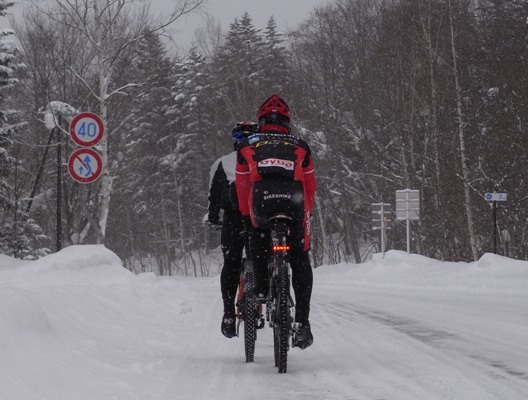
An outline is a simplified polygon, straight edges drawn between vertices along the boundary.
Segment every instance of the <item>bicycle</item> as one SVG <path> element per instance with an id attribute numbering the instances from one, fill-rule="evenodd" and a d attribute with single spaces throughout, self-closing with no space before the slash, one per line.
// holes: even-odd
<path id="1" fill-rule="evenodd" d="M 291 270 L 288 260 L 288 251 L 287 236 L 292 218 L 284 214 L 274 214 L 269 220 L 271 227 L 271 250 L 268 264 L 269 286 L 268 296 L 265 301 L 266 307 L 266 320 L 273 329 L 274 341 L 274 361 L 279 373 L 287 373 L 287 353 L 290 347 L 290 338 L 294 347 L 294 336 L 297 329 L 294 317 L 294 310 L 295 304 L 290 290 Z M 240 336 L 240 324 L 244 321 L 244 342 L 246 362 L 253 362 L 254 358 L 257 335 L 257 329 L 263 328 L 265 324 L 262 309 L 263 304 L 257 301 L 254 296 L 255 275 L 252 263 L 247 260 L 243 260 L 237 297 L 237 336 Z"/>
<path id="2" fill-rule="evenodd" d="M 274 341 L 274 353 L 275 365 L 278 369 L 279 374 L 287 372 L 287 354 L 290 348 L 289 343 L 291 337 L 292 340 L 292 347 L 294 347 L 294 337 L 296 330 L 294 311 L 295 304 L 290 289 L 291 268 L 287 256 L 289 248 L 287 241 L 287 236 L 289 229 L 289 225 L 292 219 L 288 216 L 284 214 L 275 214 L 269 220 L 271 224 L 271 251 L 268 270 L 270 286 L 269 294 L 266 304 L 266 317 L 270 325 L 273 329 Z"/>
<path id="3" fill-rule="evenodd" d="M 253 362 L 256 338 L 256 330 L 263 328 L 265 324 L 262 312 L 262 304 L 257 304 L 253 296 L 248 296 L 247 293 L 253 293 L 254 283 L 254 274 L 251 262 L 243 258 L 239 270 L 240 275 L 239 284 L 236 301 L 236 317 L 238 321 L 236 332 L 238 338 L 240 335 L 240 325 L 244 320 L 244 335 L 246 362 Z M 223 224 L 222 220 L 214 223 L 208 222 L 209 226 L 221 231 Z M 245 241 L 245 232 L 243 232 L 244 236 L 240 239 Z M 204 224 L 208 216 L 207 213 L 204 218 Z M 248 321 L 254 321 L 254 323 L 248 323 Z M 247 252 L 247 245 L 245 245 L 246 249 Z"/>
<path id="4" fill-rule="evenodd" d="M 254 272 L 252 263 L 248 260 L 242 260 L 241 271 L 236 303 L 238 324 L 237 325 L 237 336 L 240 336 L 240 324 L 244 321 L 244 342 L 246 362 L 254 362 L 255 345 L 257 337 L 257 329 L 263 328 L 265 324 L 262 312 L 262 304 L 257 303 L 253 295 L 254 283 Z"/>

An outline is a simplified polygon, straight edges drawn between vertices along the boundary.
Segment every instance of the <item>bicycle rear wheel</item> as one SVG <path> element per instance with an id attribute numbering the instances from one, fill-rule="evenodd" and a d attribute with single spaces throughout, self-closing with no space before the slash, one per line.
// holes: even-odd
<path id="1" fill-rule="evenodd" d="M 256 322 L 257 318 L 257 306 L 256 302 L 252 296 L 248 295 L 248 293 L 252 293 L 254 286 L 254 275 L 253 271 L 246 271 L 244 279 L 244 305 L 243 309 L 244 325 L 244 338 L 246 362 L 254 362 L 255 345 L 257 332 Z"/>
<path id="2" fill-rule="evenodd" d="M 289 322 L 290 321 L 288 304 L 289 300 L 289 282 L 288 269 L 285 260 L 280 260 L 280 264 L 278 270 L 277 282 L 276 315 L 274 330 L 274 340 L 275 362 L 279 373 L 283 373 L 287 372 L 287 353 L 289 349 L 289 335 L 290 331 Z"/>

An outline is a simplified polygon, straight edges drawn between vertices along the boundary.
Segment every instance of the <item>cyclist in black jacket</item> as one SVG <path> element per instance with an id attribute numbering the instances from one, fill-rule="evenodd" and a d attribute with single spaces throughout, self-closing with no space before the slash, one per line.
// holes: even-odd
<path id="1" fill-rule="evenodd" d="M 210 175 L 210 180 L 208 213 L 206 217 L 208 222 L 216 225 L 220 224 L 220 210 L 223 210 L 221 241 L 221 246 L 224 258 L 224 263 L 220 276 L 224 313 L 221 325 L 221 332 L 225 337 L 230 338 L 236 336 L 236 326 L 235 303 L 244 246 L 244 226 L 239 208 L 235 185 L 236 148 L 239 141 L 258 131 L 258 124 L 250 122 L 238 122 L 232 132 L 232 136 L 234 143 L 235 151 L 221 157 L 212 164 Z"/>

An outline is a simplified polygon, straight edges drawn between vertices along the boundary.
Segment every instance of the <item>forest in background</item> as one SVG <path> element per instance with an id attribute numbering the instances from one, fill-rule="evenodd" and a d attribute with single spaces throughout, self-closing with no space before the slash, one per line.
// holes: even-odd
<path id="1" fill-rule="evenodd" d="M 373 251 L 379 251 L 379 231 L 371 230 L 372 203 L 391 203 L 395 208 L 395 191 L 408 188 L 421 191 L 421 219 L 411 223 L 411 252 L 443 260 L 474 260 L 493 249 L 492 210 L 483 193 L 497 191 L 509 195 L 498 207 L 498 253 L 518 259 L 528 259 L 526 172 L 528 168 L 526 129 L 528 114 L 528 0 L 340 0 L 316 10 L 292 32 L 279 32 L 272 15 L 266 27 L 255 27 L 249 14 L 236 17 L 226 33 L 211 20 L 198 35 L 194 46 L 184 55 L 171 55 L 162 37 L 164 22 L 151 20 L 147 14 L 127 9 L 130 3 L 96 0 L 67 3 L 60 0 L 49 10 L 34 9 L 15 25 L 14 31 L 4 29 L 0 33 L 0 252 L 19 257 L 37 257 L 70 244 L 103 243 L 121 257 L 129 268 L 139 271 L 157 265 L 159 274 L 209 275 L 211 267 L 204 256 L 219 245 L 219 233 L 201 224 L 206 209 L 210 167 L 215 159 L 233 149 L 229 133 L 237 120 L 252 120 L 259 105 L 272 93 L 278 93 L 292 107 L 294 132 L 306 139 L 313 149 L 318 187 L 312 226 L 314 265 L 365 261 Z M 76 147 L 67 134 L 71 110 L 96 112 L 104 118 L 107 134 L 101 149 L 107 156 L 102 179 L 89 185 L 76 184 L 67 173 L 67 159 Z M 406 249 L 405 224 L 395 220 L 387 238 L 387 248 Z M 61 129 L 46 129 L 44 113 L 53 112 Z M 201 3 L 187 0 L 179 10 L 183 16 Z M 0 13 L 4 15 L 10 4 L 1 0 Z"/>

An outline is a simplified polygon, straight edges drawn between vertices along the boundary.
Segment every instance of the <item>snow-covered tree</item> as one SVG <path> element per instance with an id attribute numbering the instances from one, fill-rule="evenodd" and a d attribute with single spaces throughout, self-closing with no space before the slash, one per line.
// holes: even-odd
<path id="1" fill-rule="evenodd" d="M 289 59 L 290 55 L 286 48 L 285 41 L 285 35 L 278 31 L 275 20 L 272 16 L 268 21 L 264 33 L 263 44 L 261 53 L 262 73 L 260 88 L 261 93 L 265 96 L 266 93 L 279 93 L 285 96 L 291 97 L 292 85 L 291 72 Z"/>
<path id="2" fill-rule="evenodd" d="M 16 59 L 19 52 L 14 39 L 14 30 L 1 28 L 0 33 L 0 252 L 22 258 L 33 257 L 37 253 L 31 249 L 40 247 L 34 241 L 41 233 L 40 227 L 30 220 L 23 207 L 22 198 L 24 193 L 20 183 L 24 167 L 20 160 L 19 149 L 15 143 L 16 137 L 24 125 L 20 118 L 21 111 L 12 108 L 16 103 L 13 99 L 13 89 L 18 82 L 15 73 L 17 69 Z M 0 0 L 0 16 L 4 16 L 7 10 L 13 3 Z"/>
<path id="3" fill-rule="evenodd" d="M 169 25 L 181 17 L 199 8 L 203 0 L 179 0 L 174 6 L 173 10 L 158 21 L 152 22 L 148 12 L 148 6 L 138 7 L 134 1 L 91 0 L 82 0 L 78 2 L 70 2 L 62 0 L 56 0 L 56 7 L 51 10 L 45 10 L 36 4 L 37 8 L 57 23 L 73 27 L 87 40 L 87 48 L 82 50 L 92 55 L 90 66 L 92 75 L 87 76 L 66 62 L 64 65 L 90 93 L 94 100 L 93 109 L 102 119 L 106 125 L 107 132 L 98 147 L 102 160 L 102 175 L 97 184 L 99 189 L 96 197 L 96 218 L 97 242 L 104 243 L 105 239 L 112 192 L 113 168 L 118 168 L 119 164 L 117 158 L 109 154 L 110 144 L 113 135 L 117 135 L 124 122 L 113 120 L 114 116 L 110 107 L 112 99 L 143 83 L 138 81 L 129 81 L 118 87 L 115 85 L 120 71 L 116 71 L 116 67 L 122 59 L 128 55 L 133 47 L 150 32 L 156 32 Z"/>
<path id="4" fill-rule="evenodd" d="M 169 153 L 173 142 L 170 137 L 174 135 L 169 126 L 171 119 L 166 113 L 173 102 L 171 94 L 173 64 L 167 55 L 159 36 L 154 33 L 148 33 L 138 42 L 131 59 L 126 61 L 125 75 L 118 78 L 123 82 L 134 79 L 143 82 L 141 86 L 131 92 L 122 106 L 128 107 L 131 116 L 125 125 L 122 134 L 120 150 L 121 158 L 125 160 L 126 168 L 120 168 L 114 173 L 115 187 L 115 196 L 112 203 L 113 212 L 110 218 L 108 245 L 119 250 L 125 258 L 134 257 L 140 260 L 148 255 L 156 257 L 161 274 L 170 273 L 171 264 L 174 260 L 174 251 L 171 251 L 171 238 L 175 219 L 172 204 L 172 197 L 163 184 L 163 177 L 160 168 L 161 159 Z"/>
<path id="5" fill-rule="evenodd" d="M 216 91 L 222 101 L 218 105 L 223 108 L 224 116 L 223 123 L 232 125 L 236 121 L 252 118 L 261 102 L 266 98 L 269 93 L 261 93 L 261 81 L 264 76 L 263 70 L 266 66 L 262 63 L 263 49 L 263 40 L 260 30 L 256 29 L 249 14 L 245 13 L 242 17 L 236 18 L 231 25 L 224 44 L 221 48 L 214 61 L 215 80 L 217 84 Z"/>
<path id="6" fill-rule="evenodd" d="M 14 206 L 10 197 L 10 188 L 7 179 L 10 173 L 12 173 L 16 165 L 16 161 L 9 153 L 9 148 L 13 140 L 14 130 L 10 118 L 13 114 L 11 110 L 5 109 L 7 92 L 13 85 L 16 81 L 13 77 L 13 69 L 11 65 L 15 55 L 12 47 L 6 39 L 14 33 L 10 30 L 0 30 L 0 100 L 1 104 L 0 115 L 0 171 L 1 175 L 0 186 L 0 204 L 4 211 Z M 0 3 L 0 7 L 4 5 Z"/>
<path id="7" fill-rule="evenodd" d="M 162 162 L 162 167 L 165 172 L 164 176 L 170 177 L 177 214 L 176 236 L 178 240 L 177 250 L 179 255 L 183 260 L 183 268 L 185 272 L 200 276 L 202 267 L 190 259 L 191 252 L 204 245 L 197 240 L 202 229 L 200 224 L 207 202 L 208 181 L 211 159 L 220 152 L 225 153 L 225 147 L 221 146 L 222 137 L 228 137 L 219 117 L 223 112 L 223 108 L 218 100 L 218 95 L 212 91 L 213 80 L 209 66 L 204 56 L 193 46 L 184 62 L 177 65 L 172 90 L 174 103 L 169 112 L 172 119 L 170 126 L 173 135 L 171 139 L 173 146 Z M 229 137 L 224 143 L 231 141 Z"/>

